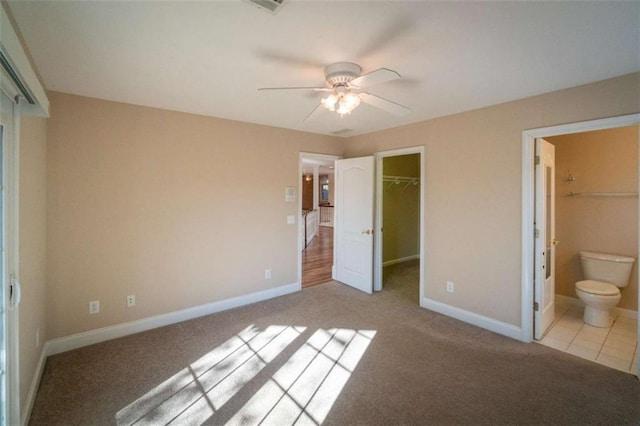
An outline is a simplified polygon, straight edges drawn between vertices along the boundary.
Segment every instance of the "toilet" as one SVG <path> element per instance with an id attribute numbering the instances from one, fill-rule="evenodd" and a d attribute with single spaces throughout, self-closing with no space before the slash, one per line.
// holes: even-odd
<path id="1" fill-rule="evenodd" d="M 576 282 L 575 290 L 578 297 L 585 305 L 584 322 L 590 325 L 598 327 L 608 327 L 612 326 L 611 311 L 619 302 L 621 298 L 620 288 L 627 287 L 635 258 L 587 251 L 581 251 L 579 255 L 585 280 Z"/>

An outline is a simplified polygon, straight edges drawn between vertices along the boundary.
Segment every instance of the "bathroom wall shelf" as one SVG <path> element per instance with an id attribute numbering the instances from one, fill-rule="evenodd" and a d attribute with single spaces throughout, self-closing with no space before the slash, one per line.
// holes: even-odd
<path id="1" fill-rule="evenodd" d="M 629 198 L 638 197 L 638 192 L 572 192 L 567 193 L 569 197 L 601 197 L 624 198 Z"/>

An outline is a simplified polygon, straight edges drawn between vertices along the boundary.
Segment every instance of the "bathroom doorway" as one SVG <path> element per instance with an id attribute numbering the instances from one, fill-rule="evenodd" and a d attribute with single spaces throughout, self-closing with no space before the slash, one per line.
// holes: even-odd
<path id="1" fill-rule="evenodd" d="M 374 291 L 390 290 L 395 292 L 415 304 L 420 304 L 423 293 L 422 285 L 423 261 L 423 210 L 424 200 L 423 196 L 424 162 L 423 148 L 419 147 L 376 153 L 376 227 L 375 244 Z"/>
<path id="2" fill-rule="evenodd" d="M 585 250 L 638 257 L 638 140 L 640 115 L 634 115 L 523 132 L 523 150 L 529 158 L 526 164 L 523 151 L 523 331 L 530 332 L 530 338 L 552 347 L 620 370 L 637 374 L 638 278 L 638 266 L 636 260 L 628 286 L 621 291 L 622 299 L 612 313 L 616 320 L 611 329 L 599 329 L 583 323 L 582 316 L 584 305 L 575 297 L 575 282 L 583 279 L 578 252 Z M 554 198 L 556 230 L 554 235 L 539 232 L 539 216 L 533 211 L 543 200 L 535 198 L 534 183 L 534 139 L 542 137 L 555 148 L 555 177 L 552 181 L 556 194 Z M 554 294 L 555 305 L 548 330 L 536 330 L 536 294 L 549 272 L 534 262 L 536 235 L 546 244 L 541 244 L 547 257 L 556 249 L 555 263 L 556 287 Z M 541 266 L 552 265 L 553 261 L 547 258 Z M 557 247 L 551 243 L 555 240 Z"/>

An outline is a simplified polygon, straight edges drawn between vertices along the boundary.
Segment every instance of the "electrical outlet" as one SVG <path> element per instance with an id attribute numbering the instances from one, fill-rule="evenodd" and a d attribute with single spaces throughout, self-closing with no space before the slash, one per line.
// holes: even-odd
<path id="1" fill-rule="evenodd" d="M 265 280 L 270 280 L 271 278 L 271 269 L 265 269 L 265 273 L 264 274 Z"/>
<path id="2" fill-rule="evenodd" d="M 447 292 L 452 293 L 454 293 L 454 283 L 450 281 L 447 281 L 446 286 L 446 288 Z"/>
<path id="3" fill-rule="evenodd" d="M 96 314 L 100 312 L 100 303 L 97 299 L 96 301 L 90 301 L 89 304 L 89 314 Z"/>
<path id="4" fill-rule="evenodd" d="M 136 305 L 136 302 L 135 295 L 128 295 L 126 299 L 127 307 L 132 307 Z"/>

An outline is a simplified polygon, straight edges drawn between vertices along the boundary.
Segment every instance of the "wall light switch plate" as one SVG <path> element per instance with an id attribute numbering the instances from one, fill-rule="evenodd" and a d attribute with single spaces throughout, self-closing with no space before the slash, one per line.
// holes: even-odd
<path id="1" fill-rule="evenodd" d="M 295 188 L 293 187 L 286 187 L 285 190 L 285 201 L 288 202 L 295 202 Z"/>
<path id="2" fill-rule="evenodd" d="M 295 216 L 293 215 L 288 215 L 287 218 L 287 224 L 291 225 L 294 224 L 295 224 Z"/>

